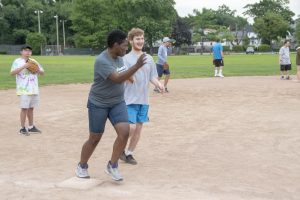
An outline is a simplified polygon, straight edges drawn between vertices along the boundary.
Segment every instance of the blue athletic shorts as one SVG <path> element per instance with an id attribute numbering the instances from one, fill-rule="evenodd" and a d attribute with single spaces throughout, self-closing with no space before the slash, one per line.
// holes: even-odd
<path id="1" fill-rule="evenodd" d="M 125 101 L 122 102 L 111 107 L 100 107 L 96 105 L 89 101 L 88 100 L 87 106 L 88 110 L 89 122 L 89 128 L 90 132 L 98 134 L 100 134 L 104 133 L 106 122 L 108 118 L 112 124 L 113 125 L 120 123 L 128 123 L 128 115 L 126 106 Z"/>
<path id="2" fill-rule="evenodd" d="M 149 120 L 148 115 L 149 105 L 133 104 L 129 104 L 131 105 L 127 105 L 128 117 L 130 125 L 131 124 L 141 123 L 148 122 Z"/>

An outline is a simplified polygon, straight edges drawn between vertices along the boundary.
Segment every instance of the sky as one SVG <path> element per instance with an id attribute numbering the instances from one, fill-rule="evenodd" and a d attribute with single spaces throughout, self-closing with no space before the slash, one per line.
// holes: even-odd
<path id="1" fill-rule="evenodd" d="M 224 4 L 228 6 L 231 10 L 237 10 L 236 14 L 240 16 L 244 16 L 243 15 L 242 13 L 246 10 L 242 8 L 247 4 L 251 4 L 259 2 L 259 0 L 175 0 L 176 4 L 175 7 L 179 15 L 179 16 L 184 17 L 188 15 L 189 14 L 193 14 L 193 10 L 196 9 L 201 11 L 203 7 L 208 8 L 210 8 L 216 10 L 218 9 L 218 7 Z M 296 16 L 300 15 L 300 0 L 290 0 L 289 8 L 292 11 L 296 14 L 294 18 L 296 18 Z M 249 19 L 250 24 L 254 20 L 250 19 Z"/>

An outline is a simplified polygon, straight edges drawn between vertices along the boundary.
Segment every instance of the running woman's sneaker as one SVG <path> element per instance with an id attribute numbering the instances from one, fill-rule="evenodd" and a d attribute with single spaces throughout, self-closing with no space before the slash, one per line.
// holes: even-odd
<path id="1" fill-rule="evenodd" d="M 83 168 L 80 164 L 80 162 L 77 166 L 76 170 L 75 171 L 77 177 L 82 178 L 90 178 L 89 174 L 88 173 L 88 164 L 86 164 Z"/>
<path id="2" fill-rule="evenodd" d="M 117 165 L 114 167 L 112 166 L 110 162 L 108 162 L 105 172 L 112 177 L 113 180 L 118 181 L 122 181 L 123 179 L 123 178 L 119 172 L 118 169 L 118 165 Z"/>

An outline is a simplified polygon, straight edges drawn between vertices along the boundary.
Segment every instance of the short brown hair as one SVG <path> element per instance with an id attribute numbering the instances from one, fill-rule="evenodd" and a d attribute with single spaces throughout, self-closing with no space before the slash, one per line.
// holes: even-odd
<path id="1" fill-rule="evenodd" d="M 132 41 L 135 36 L 139 36 L 144 35 L 144 31 L 142 29 L 138 28 L 132 28 L 128 33 L 128 40 Z"/>

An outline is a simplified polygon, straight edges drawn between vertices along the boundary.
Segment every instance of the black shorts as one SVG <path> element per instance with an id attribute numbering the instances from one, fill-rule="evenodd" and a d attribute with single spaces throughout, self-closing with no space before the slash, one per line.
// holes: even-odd
<path id="1" fill-rule="evenodd" d="M 291 66 L 291 64 L 286 64 L 288 65 L 280 65 L 280 71 L 287 71 L 292 69 Z"/>
<path id="2" fill-rule="evenodd" d="M 215 67 L 219 67 L 224 66 L 224 62 L 223 59 L 215 59 L 214 58 L 213 63 L 215 66 Z"/>
<path id="3" fill-rule="evenodd" d="M 165 75 L 170 75 L 170 70 L 168 69 L 164 69 L 163 65 L 157 64 L 156 65 L 157 69 L 158 77 L 162 77 L 163 73 Z"/>

